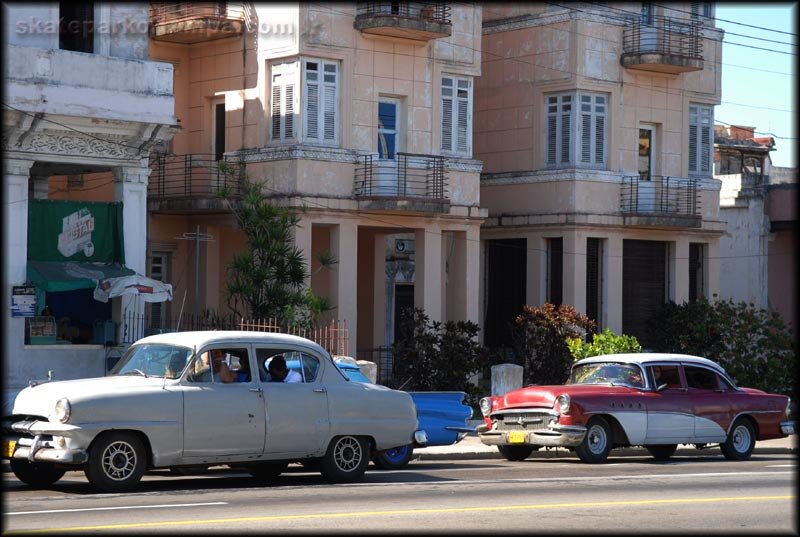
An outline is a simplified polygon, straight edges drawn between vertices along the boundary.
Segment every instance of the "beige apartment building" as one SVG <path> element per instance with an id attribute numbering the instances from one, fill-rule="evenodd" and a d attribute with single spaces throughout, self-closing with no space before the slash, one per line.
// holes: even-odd
<path id="1" fill-rule="evenodd" d="M 184 312 L 201 314 L 206 309 L 223 314 L 230 312 L 225 299 L 226 270 L 234 253 L 245 247 L 245 239 L 225 205 L 214 194 L 221 183 L 235 190 L 237 182 L 215 171 L 219 159 L 243 167 L 250 178 L 263 181 L 279 203 L 306 208 L 295 239 L 310 264 L 310 287 L 335 305 L 329 316 L 348 323 L 350 355 L 369 357 L 372 349 L 392 343 L 396 317 L 403 306 L 421 307 L 434 320 L 478 320 L 479 230 L 487 214 L 480 206 L 480 161 L 473 160 L 472 111 L 476 82 L 481 73 L 481 9 L 470 4 L 406 2 L 257 4 L 229 2 L 225 3 L 151 3 L 149 59 L 173 64 L 176 114 L 183 129 L 155 159 L 148 187 L 148 252 L 151 275 L 164 277 L 175 286 L 175 300 L 168 306 L 157 307 L 152 322 Z M 322 268 L 316 260 L 321 251 L 330 251 L 338 262 L 331 268 Z"/>
<path id="2" fill-rule="evenodd" d="M 638 3 L 487 4 L 483 5 L 483 74 L 475 84 L 474 156 L 485 164 L 481 178 L 481 203 L 490 213 L 481 230 L 483 261 L 481 312 L 485 312 L 485 342 L 501 345 L 508 336 L 507 326 L 524 304 L 569 303 L 595 320 L 599 327 L 637 336 L 646 347 L 647 320 L 665 301 L 683 302 L 719 293 L 719 240 L 726 226 L 719 216 L 719 182 L 713 178 L 713 139 L 714 107 L 721 99 L 721 30 L 714 27 L 710 2 Z"/>

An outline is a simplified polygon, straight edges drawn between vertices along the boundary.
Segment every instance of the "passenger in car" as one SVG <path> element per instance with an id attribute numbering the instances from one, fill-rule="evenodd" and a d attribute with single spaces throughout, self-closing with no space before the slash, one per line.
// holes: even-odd
<path id="1" fill-rule="evenodd" d="M 272 383 L 273 382 L 298 383 L 303 381 L 302 377 L 298 372 L 288 369 L 283 355 L 277 355 L 272 358 L 268 367 Z"/>

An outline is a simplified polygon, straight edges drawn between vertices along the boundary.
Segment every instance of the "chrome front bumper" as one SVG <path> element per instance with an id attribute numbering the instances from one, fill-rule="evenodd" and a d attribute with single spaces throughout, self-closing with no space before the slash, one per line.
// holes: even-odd
<path id="1" fill-rule="evenodd" d="M 508 433 L 517 431 L 505 431 L 487 430 L 483 427 L 477 427 L 477 435 L 484 444 L 489 445 L 528 445 L 550 447 L 576 447 L 582 442 L 586 434 L 587 430 L 585 426 L 556 425 L 543 429 L 539 429 L 531 431 L 524 431 L 525 437 L 525 442 L 510 442 Z"/>
<path id="2" fill-rule="evenodd" d="M 88 459 L 88 454 L 85 450 L 73 449 L 64 449 L 56 448 L 51 440 L 43 440 L 41 435 L 38 435 L 32 439 L 25 437 L 17 439 L 16 447 L 11 457 L 15 459 L 26 459 L 31 462 L 43 462 L 76 465 L 83 465 Z"/>
<path id="3" fill-rule="evenodd" d="M 794 420 L 788 420 L 780 423 L 780 426 L 782 434 L 787 435 L 796 434 L 796 429 Z"/>

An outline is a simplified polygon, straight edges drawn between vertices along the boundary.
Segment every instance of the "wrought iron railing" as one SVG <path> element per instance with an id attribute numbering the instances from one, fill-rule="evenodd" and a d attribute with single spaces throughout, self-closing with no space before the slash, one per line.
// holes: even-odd
<path id="1" fill-rule="evenodd" d="M 223 190 L 234 198 L 241 194 L 241 174 L 242 168 L 238 162 L 227 160 L 218 161 L 210 154 L 165 155 L 157 153 L 150 156 L 150 173 L 148 185 L 148 197 L 164 199 L 214 198 Z"/>
<path id="2" fill-rule="evenodd" d="M 648 181 L 638 176 L 623 176 L 620 208 L 621 212 L 637 214 L 696 217 L 700 215 L 699 201 L 697 193 L 697 181 L 693 178 L 680 178 L 665 176 L 652 176 Z"/>
<path id="3" fill-rule="evenodd" d="M 388 15 L 433 22 L 441 24 L 451 24 L 449 3 L 443 2 L 374 1 L 372 2 L 360 2 L 357 6 L 357 17 L 364 16 Z"/>
<path id="4" fill-rule="evenodd" d="M 360 157 L 355 172 L 354 196 L 359 197 L 388 197 L 421 198 L 443 200 L 447 198 L 447 187 L 443 156 L 406 153 L 397 153 L 395 160 L 378 159 L 378 155 L 364 155 Z"/>
<path id="5" fill-rule="evenodd" d="M 244 2 L 226 2 L 150 2 L 149 17 L 151 25 L 180 22 L 197 19 L 216 19 L 222 21 L 235 21 L 246 22 L 248 11 Z"/>
<path id="6" fill-rule="evenodd" d="M 623 31 L 623 54 L 657 53 L 675 55 L 702 60 L 702 24 L 694 22 L 663 17 L 654 17 L 651 23 L 646 23 L 640 18 L 633 20 Z"/>

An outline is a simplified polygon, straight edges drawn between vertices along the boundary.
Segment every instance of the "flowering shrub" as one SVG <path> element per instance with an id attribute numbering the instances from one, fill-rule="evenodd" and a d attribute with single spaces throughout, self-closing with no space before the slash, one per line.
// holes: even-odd
<path id="1" fill-rule="evenodd" d="M 791 332 L 776 312 L 757 308 L 752 304 L 743 302 L 735 303 L 730 299 L 711 302 L 704 299 L 691 303 L 676 304 L 668 302 L 655 317 L 649 329 L 654 351 L 691 354 L 705 357 L 719 363 L 739 386 L 756 388 L 770 392 L 791 395 L 794 390 L 794 374 L 796 366 L 796 348 Z"/>
<path id="2" fill-rule="evenodd" d="M 594 327 L 594 322 L 570 305 L 564 304 L 558 306 L 546 302 L 540 307 L 524 306 L 521 314 L 516 317 L 512 329 L 512 345 L 519 364 L 523 366 L 523 384 L 561 384 L 568 378 L 573 359 L 567 343 L 568 338 L 581 338 Z"/>

